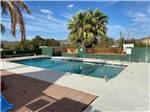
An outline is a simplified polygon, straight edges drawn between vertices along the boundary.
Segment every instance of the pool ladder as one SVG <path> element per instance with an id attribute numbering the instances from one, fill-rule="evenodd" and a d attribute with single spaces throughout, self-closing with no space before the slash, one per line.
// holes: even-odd
<path id="1" fill-rule="evenodd" d="M 8 62 L 12 60 L 16 60 L 15 59 L 13 56 L 9 55 L 7 55 L 6 58 L 6 62 Z"/>

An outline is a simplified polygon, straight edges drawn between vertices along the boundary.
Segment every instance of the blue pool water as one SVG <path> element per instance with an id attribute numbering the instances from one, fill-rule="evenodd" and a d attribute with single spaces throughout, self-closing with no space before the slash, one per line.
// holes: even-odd
<path id="1" fill-rule="evenodd" d="M 64 73 L 67 72 L 76 73 L 78 74 L 90 76 L 102 78 L 106 77 L 108 79 L 114 78 L 116 76 L 126 67 L 122 66 L 115 66 L 108 64 L 102 64 L 90 63 L 74 61 L 60 60 L 56 60 L 48 58 L 39 58 L 35 59 L 30 59 L 26 60 L 14 61 L 17 63 L 33 66 L 40 67 L 48 69 L 55 71 L 64 72 Z"/>

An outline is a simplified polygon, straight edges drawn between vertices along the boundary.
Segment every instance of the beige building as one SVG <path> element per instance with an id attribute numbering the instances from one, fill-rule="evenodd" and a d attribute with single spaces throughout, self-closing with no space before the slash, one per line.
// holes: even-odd
<path id="1" fill-rule="evenodd" d="M 146 38 L 144 38 L 142 39 L 143 43 L 148 44 L 150 44 L 150 37 Z"/>

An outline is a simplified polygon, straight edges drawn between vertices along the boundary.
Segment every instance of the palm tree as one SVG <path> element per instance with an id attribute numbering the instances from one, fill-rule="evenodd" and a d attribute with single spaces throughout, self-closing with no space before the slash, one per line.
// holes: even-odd
<path id="1" fill-rule="evenodd" d="M 25 29 L 25 25 L 22 13 L 23 8 L 25 10 L 27 10 L 25 11 L 29 14 L 31 14 L 31 12 L 25 3 L 21 0 L 12 0 L 8 1 L 2 0 L 1 3 L 2 15 L 5 14 L 9 13 L 11 18 L 11 32 L 14 37 L 16 37 L 16 25 L 19 24 L 21 35 L 21 40 L 25 40 L 26 36 Z M 4 29 L 4 25 L 1 23 L 0 22 L 1 26 L 1 31 L 3 34 L 5 27 Z"/>
<path id="2" fill-rule="evenodd" d="M 69 20 L 68 27 L 68 28 L 70 31 L 69 38 L 72 42 L 76 43 L 80 43 L 82 46 L 83 47 L 92 47 L 97 44 L 98 37 L 102 37 L 104 38 L 106 37 L 107 27 L 106 29 L 106 24 L 108 21 L 108 17 L 102 13 L 99 9 L 94 10 L 96 11 L 89 10 L 84 12 L 80 12 L 78 13 Z"/>
<path id="3" fill-rule="evenodd" d="M 69 28 L 71 31 L 69 37 L 72 42 L 77 43 L 81 43 L 83 46 L 83 42 L 82 44 L 83 40 L 84 31 L 83 27 L 85 23 L 84 19 L 85 15 L 84 13 L 80 12 L 78 13 L 77 14 L 77 15 L 73 17 L 72 18 L 69 22 L 68 26 L 68 30 Z"/>
<path id="4" fill-rule="evenodd" d="M 106 25 L 108 22 L 108 16 L 107 16 L 98 9 L 97 8 L 94 12 L 93 16 L 93 20 L 95 28 L 97 32 L 97 35 L 101 36 L 106 38 L 106 34 L 107 30 Z"/>

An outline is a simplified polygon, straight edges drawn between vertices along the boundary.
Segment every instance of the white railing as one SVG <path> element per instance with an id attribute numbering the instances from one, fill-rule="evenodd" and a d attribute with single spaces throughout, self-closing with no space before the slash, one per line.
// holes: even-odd
<path id="1" fill-rule="evenodd" d="M 6 62 L 10 61 L 15 60 L 15 57 L 11 56 L 12 55 L 7 55 L 6 58 Z"/>

